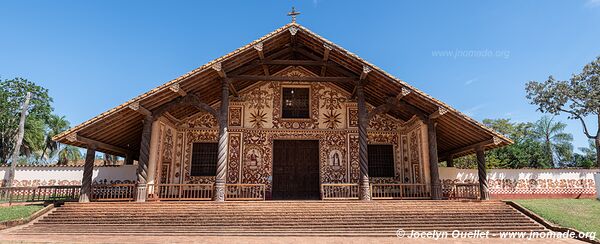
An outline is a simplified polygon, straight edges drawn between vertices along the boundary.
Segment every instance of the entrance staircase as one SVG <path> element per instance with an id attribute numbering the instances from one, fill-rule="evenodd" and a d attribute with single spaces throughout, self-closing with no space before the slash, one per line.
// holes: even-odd
<path id="1" fill-rule="evenodd" d="M 451 231 L 455 230 L 470 231 L 480 230 L 495 233 L 505 231 L 549 231 L 541 225 L 505 203 L 498 201 L 375 201 L 368 202 L 352 201 L 262 201 L 260 202 L 226 202 L 222 203 L 204 202 L 94 203 L 67 203 L 30 225 L 16 231 L 17 234 L 117 234 L 140 235 L 214 235 L 263 236 L 286 235 L 357 236 L 395 236 L 398 229 L 402 229 L 408 233 L 412 230 L 421 231 Z"/>

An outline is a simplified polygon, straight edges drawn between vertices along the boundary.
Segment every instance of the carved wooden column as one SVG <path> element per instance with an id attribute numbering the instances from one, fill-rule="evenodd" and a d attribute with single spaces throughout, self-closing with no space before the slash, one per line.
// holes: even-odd
<path id="1" fill-rule="evenodd" d="M 489 193 L 487 179 L 486 166 L 484 148 L 482 147 L 477 147 L 476 150 L 476 154 L 478 165 L 478 173 L 480 192 L 480 199 L 483 200 L 488 200 L 489 198 Z"/>
<path id="2" fill-rule="evenodd" d="M 218 152 L 217 171 L 216 175 L 214 197 L 214 201 L 221 202 L 225 200 L 225 188 L 227 168 L 228 135 L 228 118 L 229 96 L 229 80 L 226 78 L 222 78 L 222 92 L 220 113 L 219 120 L 219 131 Z"/>
<path id="3" fill-rule="evenodd" d="M 125 157 L 124 161 L 124 165 L 133 165 L 134 159 L 132 153 L 128 153 Z"/>
<path id="4" fill-rule="evenodd" d="M 436 127 L 436 121 L 430 118 L 427 122 L 428 133 L 429 155 L 430 176 L 431 182 L 431 196 L 433 200 L 440 200 L 442 197 L 441 187 L 440 183 L 438 161 L 438 157 Z"/>
<path id="5" fill-rule="evenodd" d="M 446 166 L 449 167 L 454 167 L 453 158 L 454 160 L 454 155 L 449 155 L 447 159 L 447 163 Z"/>
<path id="6" fill-rule="evenodd" d="M 143 123 L 142 137 L 141 139 L 139 161 L 138 159 L 137 182 L 137 189 L 136 202 L 145 202 L 147 197 L 147 188 L 146 184 L 147 182 L 148 168 L 148 164 L 150 153 L 150 148 L 151 134 L 153 118 L 152 116 L 145 116 Z"/>
<path id="7" fill-rule="evenodd" d="M 79 202 L 89 202 L 91 197 L 93 168 L 95 159 L 95 152 L 96 146 L 90 143 L 87 147 L 86 157 L 84 167 L 82 180 L 82 184 L 80 194 Z"/>
<path id="8" fill-rule="evenodd" d="M 365 200 L 367 201 L 371 200 L 370 186 L 369 183 L 368 160 L 368 133 L 367 135 L 368 117 L 363 84 L 359 83 L 356 88 L 357 101 L 358 105 L 358 121 L 359 143 L 359 165 L 360 169 L 359 190 L 360 190 L 359 197 L 361 200 Z"/>

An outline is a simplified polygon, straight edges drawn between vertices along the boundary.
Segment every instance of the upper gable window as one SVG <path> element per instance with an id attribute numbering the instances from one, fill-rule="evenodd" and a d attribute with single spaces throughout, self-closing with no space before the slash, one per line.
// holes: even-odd
<path id="1" fill-rule="evenodd" d="M 309 99 L 310 93 L 309 88 L 283 88 L 282 95 L 282 118 L 310 118 L 309 109 Z"/>

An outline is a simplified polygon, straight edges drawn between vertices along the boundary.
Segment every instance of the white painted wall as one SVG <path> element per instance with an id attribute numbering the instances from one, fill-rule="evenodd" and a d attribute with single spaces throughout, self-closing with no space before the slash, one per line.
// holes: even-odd
<path id="1" fill-rule="evenodd" d="M 599 201 L 600 199 L 600 173 L 597 173 L 594 175 L 595 179 L 596 195 L 596 197 Z"/>
<path id="2" fill-rule="evenodd" d="M 596 195 L 598 186 L 600 179 L 593 177 L 600 173 L 600 169 L 489 169 L 487 172 L 488 183 L 490 194 L 548 194 L 552 195 L 571 194 L 577 194 Z M 478 174 L 477 169 L 460 169 L 454 168 L 440 167 L 440 178 L 443 183 L 459 182 L 463 183 L 467 182 L 478 182 Z"/>
<path id="3" fill-rule="evenodd" d="M 544 179 L 562 180 L 561 179 L 569 180 L 573 179 L 577 180 L 582 179 L 594 179 L 594 173 L 600 173 L 600 169 L 487 169 L 487 176 L 488 180 L 507 179 L 517 180 Z M 440 167 L 440 180 L 449 179 L 463 181 L 478 181 L 478 176 L 477 169 L 463 169 L 444 167 Z"/>
<path id="4" fill-rule="evenodd" d="M 50 167 L 29 166 L 25 167 L 17 167 L 15 174 L 15 186 L 28 186 L 51 185 L 77 185 L 81 184 L 83 173 L 83 167 L 68 166 Z M 98 182 L 106 180 L 108 183 L 113 182 L 120 182 L 127 181 L 134 182 L 136 178 L 137 165 L 126 165 L 122 166 L 102 167 L 95 167 L 93 173 L 93 181 Z M 0 179 L 5 179 L 5 175 L 9 167 L 0 167 Z"/>

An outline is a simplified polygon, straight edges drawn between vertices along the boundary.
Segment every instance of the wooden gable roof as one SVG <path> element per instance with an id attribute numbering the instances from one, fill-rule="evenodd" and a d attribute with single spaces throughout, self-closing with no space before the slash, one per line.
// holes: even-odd
<path id="1" fill-rule="evenodd" d="M 97 150 L 111 154 L 123 156 L 128 153 L 137 154 L 141 138 L 143 116 L 139 108 L 151 111 L 180 96 L 182 92 L 195 94 L 206 104 L 217 104 L 220 99 L 220 77 L 213 67 L 218 66 L 228 74 L 240 77 L 233 82 L 233 89 L 241 90 L 257 82 L 250 78 L 269 73 L 273 74 L 291 65 L 300 65 L 352 94 L 356 84 L 335 77 L 349 77 L 357 80 L 365 68 L 371 70 L 367 76 L 368 83 L 365 88 L 367 102 L 375 106 L 384 104 L 387 97 L 395 97 L 403 93 L 408 95 L 401 97 L 404 103 L 426 114 L 432 114 L 439 110 L 448 112 L 437 119 L 438 149 L 441 160 L 445 156 L 451 154 L 458 156 L 472 153 L 475 146 L 484 146 L 488 149 L 499 147 L 512 143 L 510 139 L 488 128 L 457 110 L 419 90 L 350 52 L 296 23 L 290 23 L 236 50 L 132 99 L 52 138 L 59 142 L 82 147 L 92 140 L 98 145 Z M 197 108 L 182 106 L 171 111 L 170 115 L 179 119 L 198 112 Z M 406 121 L 415 115 L 409 110 L 393 111 L 393 116 Z"/>

